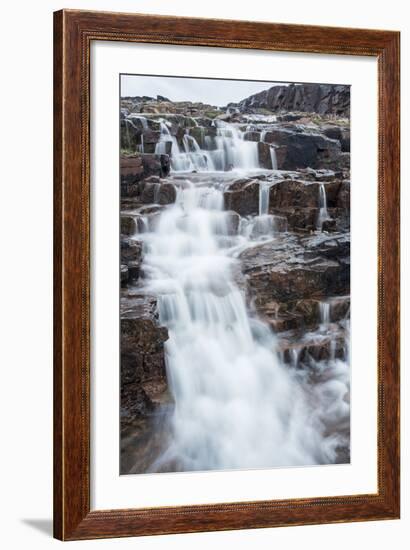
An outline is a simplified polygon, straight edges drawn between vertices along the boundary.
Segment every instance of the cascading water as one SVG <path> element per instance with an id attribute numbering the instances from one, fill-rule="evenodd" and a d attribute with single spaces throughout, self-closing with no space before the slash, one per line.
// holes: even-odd
<path id="1" fill-rule="evenodd" d="M 329 324 L 330 320 L 330 303 L 328 302 L 320 302 L 319 304 L 320 322 L 322 327 L 325 327 Z"/>
<path id="2" fill-rule="evenodd" d="M 325 187 L 323 184 L 320 184 L 319 189 L 319 212 L 317 226 L 317 230 L 321 231 L 323 226 L 323 222 L 329 219 L 327 207 L 327 201 Z"/>
<path id="3" fill-rule="evenodd" d="M 269 196 L 271 184 L 270 182 L 261 182 L 259 188 L 259 214 L 260 216 L 269 214 Z"/>
<path id="4" fill-rule="evenodd" d="M 271 145 L 270 148 L 270 152 L 272 168 L 273 170 L 277 170 L 277 159 L 275 146 Z"/>
<path id="5" fill-rule="evenodd" d="M 168 328 L 169 338 L 165 345 L 168 382 L 174 399 L 174 408 L 168 425 L 169 440 L 164 451 L 151 466 L 150 471 L 229 469 L 317 464 L 333 462 L 339 442 L 337 437 L 327 435 L 324 419 L 327 413 L 315 397 L 317 392 L 325 392 L 320 384 L 315 388 L 301 383 L 296 370 L 284 366 L 279 359 L 274 335 L 269 328 L 248 310 L 244 296 L 235 281 L 234 274 L 237 261 L 232 253 L 237 237 L 229 237 L 228 213 L 224 211 L 223 188 L 216 182 L 204 178 L 197 184 L 181 179 L 176 203 L 165 208 L 160 215 L 155 230 L 140 235 L 145 244 L 144 272 L 146 279 L 145 290 L 158 296 L 160 322 Z M 343 408 L 342 397 L 346 389 L 333 386 L 334 399 L 327 406 L 333 410 Z"/>
<path id="6" fill-rule="evenodd" d="M 171 158 L 171 166 L 174 172 L 191 171 L 219 171 L 259 169 L 258 144 L 244 139 L 244 133 L 234 125 L 220 121 L 216 121 L 216 136 L 206 135 L 203 140 L 203 148 L 200 147 L 194 136 L 190 135 L 189 131 L 183 136 L 181 146 L 178 143 L 176 137 L 171 135 L 170 130 L 162 120 L 160 127 L 161 135 L 155 151 L 158 155 L 165 152 L 165 142 L 172 141 Z"/>
<path id="7" fill-rule="evenodd" d="M 140 139 L 139 152 L 143 154 L 144 154 L 145 150 L 144 149 L 144 136 L 142 133 Z"/>

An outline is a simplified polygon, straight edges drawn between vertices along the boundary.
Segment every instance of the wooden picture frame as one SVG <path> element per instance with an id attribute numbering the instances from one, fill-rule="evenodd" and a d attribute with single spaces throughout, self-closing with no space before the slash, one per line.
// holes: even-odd
<path id="1" fill-rule="evenodd" d="M 64 540 L 71 540 L 158 534 L 390 519 L 398 518 L 400 506 L 399 407 L 399 48 L 399 32 L 218 20 L 130 14 L 64 10 L 54 13 L 54 537 Z M 89 134 L 90 112 L 90 47 L 93 40 L 136 42 L 366 56 L 377 57 L 379 98 L 378 169 L 378 489 L 377 494 L 139 509 L 90 510 L 90 139 Z"/>

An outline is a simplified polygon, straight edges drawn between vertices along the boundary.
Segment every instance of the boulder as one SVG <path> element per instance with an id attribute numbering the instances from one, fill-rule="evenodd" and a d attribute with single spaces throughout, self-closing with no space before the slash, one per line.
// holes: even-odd
<path id="1" fill-rule="evenodd" d="M 290 180 L 288 179 L 279 181 L 270 187 L 269 198 L 270 208 L 275 209 L 293 207 L 309 207 L 318 208 L 320 205 L 320 183 L 300 180 Z M 328 205 L 333 204 L 341 183 L 329 183 L 324 185 Z"/>
<path id="2" fill-rule="evenodd" d="M 175 202 L 177 193 L 174 185 L 170 183 L 161 183 L 157 189 L 156 198 L 156 202 L 161 205 L 171 204 Z"/>
<path id="3" fill-rule="evenodd" d="M 350 128 L 343 127 L 336 125 L 328 125 L 322 128 L 322 132 L 329 138 L 338 140 L 341 144 L 341 148 L 342 152 L 350 152 Z"/>
<path id="4" fill-rule="evenodd" d="M 241 216 L 256 215 L 259 213 L 259 183 L 257 180 L 244 178 L 235 181 L 230 185 L 224 193 L 225 209 L 228 210 L 232 210 L 236 212 Z"/>
<path id="5" fill-rule="evenodd" d="M 286 150 L 282 152 L 278 151 L 277 158 L 278 168 L 285 170 L 295 170 L 308 167 L 313 168 L 338 167 L 340 163 L 341 149 L 341 143 L 337 140 L 331 139 L 319 133 L 314 133 L 302 132 L 287 128 L 272 128 L 265 136 L 265 141 L 280 146 L 285 146 Z"/>
<path id="6" fill-rule="evenodd" d="M 141 183 L 141 202 L 144 204 L 156 203 L 154 204 L 164 205 L 174 203 L 176 199 L 176 189 L 174 185 L 170 183 L 166 182 L 156 183 L 152 183 L 145 181 Z"/>
<path id="7" fill-rule="evenodd" d="M 267 143 L 263 142 L 258 142 L 257 146 L 258 148 L 258 152 L 259 166 L 262 168 L 269 169 L 269 170 L 273 169 L 272 162 L 271 146 Z"/>

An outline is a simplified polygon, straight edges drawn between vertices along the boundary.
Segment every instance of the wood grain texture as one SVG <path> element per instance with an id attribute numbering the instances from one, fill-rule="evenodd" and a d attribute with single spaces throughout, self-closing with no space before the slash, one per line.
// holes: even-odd
<path id="1" fill-rule="evenodd" d="M 400 502 L 399 449 L 399 85 L 399 32 L 217 20 L 193 19 L 145 15 L 63 10 L 54 14 L 54 536 L 66 540 L 265 527 L 399 518 Z M 378 259 L 379 263 L 378 301 L 378 494 L 337 497 L 145 509 L 90 511 L 89 471 L 90 463 L 90 395 L 89 386 L 90 364 L 89 328 L 90 316 L 89 285 L 90 184 L 89 175 L 89 81 L 90 45 L 92 40 L 103 40 L 324 53 L 374 56 L 378 58 L 379 80 Z"/>

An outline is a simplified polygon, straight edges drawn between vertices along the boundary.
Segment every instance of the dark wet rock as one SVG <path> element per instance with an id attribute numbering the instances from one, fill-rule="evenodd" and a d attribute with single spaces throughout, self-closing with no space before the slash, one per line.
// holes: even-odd
<path id="1" fill-rule="evenodd" d="M 160 140 L 161 134 L 159 131 L 156 131 L 148 129 L 142 132 L 142 137 L 139 144 L 143 147 L 143 153 L 155 153 L 156 145 Z"/>
<path id="2" fill-rule="evenodd" d="M 226 210 L 232 210 L 236 212 L 241 216 L 256 215 L 259 213 L 259 182 L 252 179 L 242 178 L 244 179 L 239 179 L 233 182 L 224 193 L 225 207 Z"/>
<path id="3" fill-rule="evenodd" d="M 140 275 L 140 262 L 138 261 L 130 261 L 127 266 L 128 268 L 128 279 L 132 281 L 137 281 Z"/>
<path id="4" fill-rule="evenodd" d="M 120 230 L 122 235 L 126 235 L 128 236 L 132 235 L 136 232 L 137 226 L 135 219 L 133 216 L 126 215 L 122 214 L 120 220 Z"/>
<path id="5" fill-rule="evenodd" d="M 318 361 L 328 361 L 331 359 L 345 359 L 348 352 L 345 336 L 343 329 L 329 333 L 307 333 L 301 339 L 300 334 L 290 331 L 280 336 L 278 342 L 278 350 L 282 360 L 296 367 L 315 367 Z"/>
<path id="6" fill-rule="evenodd" d="M 268 144 L 264 142 L 258 142 L 258 154 L 259 164 L 261 168 L 269 169 L 269 170 L 273 169 L 272 162 L 271 149 L 271 145 Z"/>
<path id="7" fill-rule="evenodd" d="M 127 263 L 130 261 L 141 261 L 142 255 L 143 243 L 140 241 L 132 239 L 121 239 L 121 263 Z"/>
<path id="8" fill-rule="evenodd" d="M 140 200 L 142 204 L 150 204 L 155 202 L 155 192 L 158 184 L 154 183 L 150 183 L 149 181 L 145 180 L 143 181 L 142 181 L 139 187 L 140 191 Z"/>
<path id="9" fill-rule="evenodd" d="M 341 148 L 342 152 L 350 152 L 350 128 L 341 127 L 336 125 L 329 125 L 322 128 L 322 132 L 329 138 L 338 140 L 341 144 Z"/>
<path id="10" fill-rule="evenodd" d="M 136 178 L 139 177 L 134 174 L 131 179 L 135 181 L 129 181 L 128 179 L 121 177 L 121 200 L 128 199 L 126 198 L 135 199 L 139 196 L 138 182 L 140 180 Z"/>
<path id="11" fill-rule="evenodd" d="M 321 230 L 324 232 L 331 232 L 336 230 L 338 226 L 337 227 L 337 223 L 336 219 L 332 218 L 331 218 L 324 220 L 321 225 Z"/>
<path id="12" fill-rule="evenodd" d="M 153 175 L 146 178 L 144 178 L 144 184 L 153 183 L 161 183 L 162 180 L 161 179 L 158 175 Z M 141 186 L 142 188 L 142 185 Z"/>
<path id="13" fill-rule="evenodd" d="M 122 238 L 120 242 L 121 261 L 121 265 L 127 268 L 127 276 L 121 274 L 121 280 L 124 285 L 131 281 L 135 281 L 139 278 L 141 270 L 141 265 L 143 253 L 143 243 L 134 239 Z"/>
<path id="14" fill-rule="evenodd" d="M 291 172 L 290 179 L 294 178 L 295 176 L 299 178 L 308 181 L 321 182 L 333 182 L 336 180 L 340 181 L 343 177 L 343 171 L 336 171 L 326 168 L 318 169 L 308 168 L 300 169 L 296 172 Z M 284 176 L 288 175 L 285 171 Z"/>
<path id="15" fill-rule="evenodd" d="M 176 190 L 174 185 L 170 183 L 165 182 L 157 183 L 152 183 L 145 181 L 141 183 L 141 202 L 144 204 L 157 203 L 155 204 L 164 205 L 174 203 L 176 199 Z"/>
<path id="16" fill-rule="evenodd" d="M 334 297 L 328 300 L 329 304 L 329 317 L 331 322 L 335 322 L 348 319 L 350 316 L 350 295 L 346 296 Z"/>
<path id="17" fill-rule="evenodd" d="M 250 96 L 237 104 L 228 104 L 236 107 L 243 113 L 254 112 L 258 109 L 267 109 L 273 112 L 292 111 L 314 112 L 323 115 L 328 114 L 332 114 L 345 117 L 349 117 L 350 113 L 350 87 L 342 85 L 312 84 L 302 84 L 300 85 L 292 84 L 287 86 L 279 85 Z"/>
<path id="18" fill-rule="evenodd" d="M 304 115 L 304 113 L 287 113 L 289 114 L 279 115 L 277 117 L 277 121 L 282 122 L 293 122 L 301 119 Z"/>
<path id="19" fill-rule="evenodd" d="M 176 189 L 174 185 L 170 183 L 161 183 L 156 191 L 156 202 L 161 205 L 165 205 L 174 203 L 176 199 Z"/>
<path id="20" fill-rule="evenodd" d="M 321 182 L 311 181 L 312 174 L 290 172 L 286 173 L 282 172 L 278 177 L 284 179 L 279 179 L 270 187 L 269 198 L 269 213 L 286 217 L 289 230 L 298 231 L 312 231 L 318 228 L 318 224 L 320 208 L 320 193 L 321 185 L 325 189 L 329 219 L 325 221 L 322 227 L 323 231 L 333 231 L 341 227 L 348 228 L 348 219 L 343 218 L 343 223 L 338 224 L 340 218 L 345 215 L 345 211 L 338 207 L 339 195 L 342 185 L 341 181 L 334 178 L 334 172 L 328 175 L 331 180 Z M 310 179 L 295 179 L 302 176 Z"/>
<path id="21" fill-rule="evenodd" d="M 319 234 L 314 236 L 300 237 L 293 235 L 278 236 L 274 241 L 245 250 L 240 256 L 244 272 L 248 277 L 248 284 L 256 306 L 276 302 L 286 302 L 309 298 L 318 298 L 348 294 L 350 281 L 350 248 L 349 235 L 341 234 L 331 235 Z"/>
<path id="22" fill-rule="evenodd" d="M 322 300 L 309 298 L 280 302 L 275 300 L 264 303 L 259 303 L 257 307 L 257 312 L 272 328 L 277 333 L 284 332 L 290 330 L 297 330 L 303 332 L 318 328 L 322 322 L 321 304 L 326 303 L 329 305 L 329 322 L 334 323 L 342 322 L 349 318 L 350 312 L 350 296 L 337 296 L 335 297 L 326 297 Z"/>
<path id="23" fill-rule="evenodd" d="M 122 116 L 120 124 L 120 145 L 121 149 L 132 151 L 136 151 L 140 141 L 140 131 L 132 124 L 133 123 Z"/>
<path id="24" fill-rule="evenodd" d="M 319 133 L 296 132 L 295 129 L 277 128 L 272 128 L 265 136 L 265 141 L 279 146 L 286 147 L 286 150 L 279 151 L 279 156 L 277 155 L 278 168 L 285 170 L 294 170 L 308 167 L 313 168 L 322 168 L 326 166 L 332 168 L 340 164 L 341 146 L 340 142 L 329 138 Z"/>
<path id="25" fill-rule="evenodd" d="M 275 145 L 275 151 L 277 166 L 278 169 L 282 169 L 286 162 L 287 152 L 287 146 L 285 145 Z"/>
<path id="26" fill-rule="evenodd" d="M 164 343 L 168 338 L 167 328 L 159 326 L 156 299 L 153 297 L 125 291 L 121 297 L 121 431 L 125 430 L 131 426 L 135 420 L 153 413 L 161 400 L 160 395 L 167 391 L 164 351 Z"/>
<path id="27" fill-rule="evenodd" d="M 286 218 L 287 222 L 287 229 L 290 231 L 303 232 L 307 232 L 316 230 L 318 226 L 319 215 L 320 209 L 317 207 L 284 207 L 278 208 L 270 207 L 269 212 L 275 215 L 280 215 Z"/>
<path id="28" fill-rule="evenodd" d="M 135 154 L 137 155 L 126 157 L 121 157 L 120 163 L 121 185 L 121 197 L 134 196 L 139 193 L 135 185 L 138 182 L 151 176 L 156 176 L 160 178 L 166 177 L 170 171 L 170 160 L 168 155 L 142 154 Z"/>
<path id="29" fill-rule="evenodd" d="M 120 274 L 121 286 L 125 285 L 128 281 L 128 266 L 122 264 L 120 268 Z"/>
<path id="30" fill-rule="evenodd" d="M 320 201 L 320 186 L 324 185 L 328 207 L 335 206 L 337 199 L 340 186 L 340 182 L 319 183 L 300 180 L 282 180 L 271 186 L 269 195 L 270 207 L 273 209 L 295 207 L 309 207 L 318 208 Z"/>

